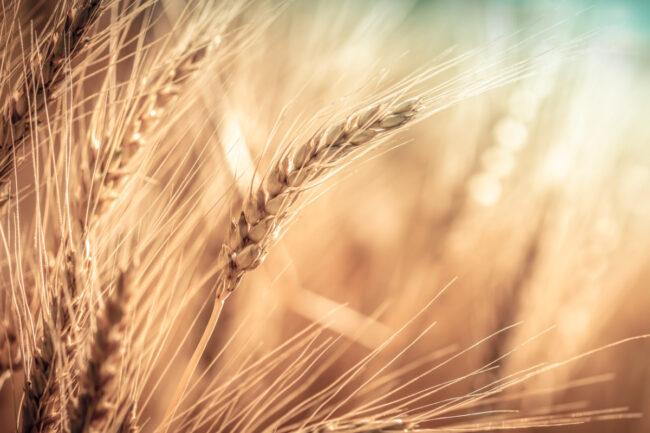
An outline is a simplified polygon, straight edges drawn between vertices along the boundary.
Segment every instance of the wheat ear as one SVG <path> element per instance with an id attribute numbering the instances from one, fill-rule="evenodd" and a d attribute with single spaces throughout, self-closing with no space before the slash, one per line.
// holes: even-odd
<path id="1" fill-rule="evenodd" d="M 248 197 L 238 218 L 232 222 L 218 259 L 218 267 L 222 269 L 217 288 L 217 298 L 224 299 L 236 288 L 246 272 L 257 267 L 265 258 L 269 246 L 290 215 L 291 206 L 302 193 L 317 181 L 321 180 L 335 170 L 339 169 L 351 152 L 368 148 L 381 139 L 410 122 L 420 109 L 420 98 L 414 98 L 392 106 L 376 105 L 351 115 L 346 120 L 321 131 L 315 135 L 307 142 L 280 158 L 273 166 L 258 189 Z"/>
<path id="2" fill-rule="evenodd" d="M 153 86 L 158 90 L 145 96 L 139 103 L 140 107 L 137 111 L 124 136 L 113 151 L 105 153 L 103 159 L 99 153 L 100 146 L 92 145 L 90 167 L 97 167 L 93 181 L 86 188 L 90 213 L 88 220 L 84 226 L 84 231 L 92 225 L 95 220 L 105 214 L 113 203 L 120 195 L 120 191 L 130 177 L 128 165 L 134 158 L 147 144 L 147 137 L 159 127 L 166 110 L 178 99 L 182 86 L 196 74 L 209 51 L 213 48 L 213 44 L 205 44 L 191 50 L 180 58 L 177 64 L 170 70 L 165 69 L 165 73 L 161 76 L 142 80 L 143 85 L 147 87 Z"/>
<path id="3" fill-rule="evenodd" d="M 0 115 L 0 188 L 4 188 L 8 184 L 10 175 L 14 167 L 16 151 L 24 141 L 29 134 L 32 115 L 29 107 L 34 107 L 37 115 L 43 108 L 48 98 L 64 78 L 64 68 L 69 59 L 79 52 L 86 40 L 85 36 L 99 15 L 101 0 L 80 0 L 75 4 L 48 35 L 47 40 L 39 47 L 39 51 L 32 61 L 23 78 L 17 86 L 10 101 L 6 103 Z M 8 196 L 1 199 L 0 204 L 5 205 Z"/>
<path id="4" fill-rule="evenodd" d="M 233 221 L 218 259 L 221 271 L 217 281 L 215 301 L 211 315 L 199 343 L 185 369 L 180 381 L 167 409 L 165 431 L 167 431 L 179 404 L 219 318 L 225 299 L 237 286 L 246 272 L 259 266 L 267 253 L 267 249 L 284 222 L 288 221 L 290 207 L 302 193 L 316 181 L 324 179 L 327 175 L 341 168 L 350 154 L 356 150 L 368 150 L 371 146 L 408 123 L 414 118 L 420 108 L 420 98 L 413 98 L 397 104 L 381 104 L 372 106 L 351 115 L 344 121 L 322 130 L 303 145 L 289 151 L 274 164 L 262 184 L 246 201 L 238 219 Z"/>
<path id="5" fill-rule="evenodd" d="M 66 62 L 81 50 L 87 41 L 86 34 L 98 18 L 102 4 L 102 0 L 79 0 L 57 24 L 40 48 L 40 52 L 16 89 L 10 103 L 6 105 L 0 116 L 0 189 L 8 184 L 10 174 L 14 166 L 16 150 L 23 142 L 29 133 L 30 105 L 36 109 L 37 114 L 46 104 L 46 100 L 63 79 Z M 50 422 L 44 411 L 48 398 L 52 393 L 55 364 L 54 339 L 53 330 L 44 322 L 44 330 L 40 345 L 36 348 L 30 372 L 25 384 L 25 393 L 21 408 L 23 432 L 40 431 L 44 425 Z M 55 298 L 53 311 L 58 315 L 55 324 L 64 336 L 68 331 L 70 320 L 62 299 Z M 76 293 L 76 272 L 73 254 L 68 254 L 66 261 L 66 280 L 73 299 Z M 0 206 L 5 205 L 8 199 L 4 198 L 0 201 Z"/>
<path id="6" fill-rule="evenodd" d="M 87 431 L 98 424 L 109 422 L 111 407 L 108 400 L 109 394 L 119 371 L 120 355 L 125 326 L 125 320 L 128 310 L 128 301 L 130 285 L 128 278 L 128 272 L 121 272 L 118 278 L 115 291 L 112 297 L 108 299 L 97 319 L 97 328 L 94 338 L 91 343 L 91 353 L 82 375 L 80 392 L 68 409 L 71 433 L 79 433 Z"/>

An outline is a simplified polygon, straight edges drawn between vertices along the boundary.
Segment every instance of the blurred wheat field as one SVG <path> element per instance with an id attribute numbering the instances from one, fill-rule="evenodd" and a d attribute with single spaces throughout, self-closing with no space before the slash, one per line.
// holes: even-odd
<path id="1" fill-rule="evenodd" d="M 296 432 L 498 431 L 645 432 L 650 430 L 650 286 L 650 130 L 649 126 L 650 8 L 640 2 L 393 1 L 89 0 L 3 0 L 0 12 L 0 201 L 1 205 L 0 432 Z"/>

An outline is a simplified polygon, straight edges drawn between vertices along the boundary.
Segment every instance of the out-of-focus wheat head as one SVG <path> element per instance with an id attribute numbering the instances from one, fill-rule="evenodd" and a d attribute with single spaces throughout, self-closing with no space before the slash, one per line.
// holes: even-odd
<path id="1" fill-rule="evenodd" d="M 650 410 L 647 376 L 650 233 L 650 164 L 647 96 L 648 36 L 625 14 L 648 14 L 642 7 L 604 3 L 589 11 L 570 2 L 566 5 L 452 2 L 137 0 L 70 0 L 55 2 L 3 1 L 0 10 L 0 162 L 1 204 L 0 431 L 124 432 L 149 431 L 310 432 L 483 431 L 544 427 L 580 431 L 646 431 L 649 425 L 639 414 Z M 604 15 L 622 25 L 602 28 Z"/>

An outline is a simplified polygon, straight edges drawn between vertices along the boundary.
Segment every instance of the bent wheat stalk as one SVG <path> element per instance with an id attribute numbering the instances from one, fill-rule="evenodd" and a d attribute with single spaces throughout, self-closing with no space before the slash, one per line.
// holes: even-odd
<path id="1" fill-rule="evenodd" d="M 165 432 L 169 426 L 203 352 L 213 332 L 226 299 L 238 286 L 246 272 L 254 269 L 262 263 L 271 244 L 290 218 L 292 206 L 304 191 L 342 167 L 354 151 L 367 150 L 412 120 L 421 107 L 420 98 L 413 98 L 397 104 L 378 104 L 352 114 L 343 121 L 322 130 L 314 135 L 308 142 L 289 151 L 274 163 L 259 188 L 250 194 L 243 207 L 238 219 L 233 220 L 218 258 L 218 267 L 222 269 L 217 280 L 213 311 L 199 343 L 188 363 L 167 411 Z"/>

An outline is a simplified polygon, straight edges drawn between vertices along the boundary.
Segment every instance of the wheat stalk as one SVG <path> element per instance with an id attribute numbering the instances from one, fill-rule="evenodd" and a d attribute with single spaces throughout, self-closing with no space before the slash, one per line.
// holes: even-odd
<path id="1" fill-rule="evenodd" d="M 94 176 L 89 182 L 82 181 L 86 198 L 78 203 L 87 205 L 87 213 L 79 214 L 80 236 L 75 242 L 68 242 L 66 249 L 68 257 L 75 262 L 80 259 L 83 271 L 90 267 L 92 254 L 88 250 L 88 237 L 96 221 L 110 209 L 110 205 L 120 196 L 121 190 L 131 177 L 127 167 L 146 144 L 147 135 L 154 132 L 162 120 L 165 112 L 180 96 L 182 87 L 199 69 L 208 52 L 213 48 L 212 44 L 194 45 L 187 53 L 166 63 L 160 72 L 140 81 L 143 87 L 157 89 L 133 101 L 136 108 L 134 117 L 118 145 L 109 152 L 100 153 L 100 145 L 91 145 L 91 160 Z M 127 298 L 122 294 L 123 278 L 118 283 L 117 296 L 107 302 L 103 317 L 99 318 L 100 325 L 95 336 L 92 354 L 82 375 L 83 389 L 68 410 L 72 431 L 84 431 L 93 423 L 107 418 L 105 409 L 98 408 L 112 368 L 108 357 L 114 349 L 106 339 L 120 340 L 124 324 L 113 321 L 118 312 L 127 308 Z M 129 407 L 118 430 L 131 431 L 135 429 L 132 403 L 126 402 Z M 76 294 L 76 279 L 67 278 L 75 283 L 70 291 L 73 299 Z M 47 372 L 51 369 L 51 360 L 47 360 Z M 35 396 L 29 400 L 34 402 L 39 399 Z M 85 251 L 79 258 L 77 251 Z M 113 365 L 119 360 L 112 359 Z"/>
<path id="2" fill-rule="evenodd" d="M 118 278 L 113 296 L 106 303 L 97 320 L 98 324 L 94 338 L 91 343 L 91 353 L 81 377 L 81 390 L 68 410 L 71 433 L 81 433 L 98 424 L 106 423 L 110 418 L 109 414 L 112 409 L 108 397 L 119 370 L 120 353 L 125 325 L 125 318 L 128 312 L 128 303 L 130 284 L 128 280 L 128 272 L 121 272 Z"/>
<path id="3" fill-rule="evenodd" d="M 213 44 L 204 44 L 184 55 L 171 70 L 165 69 L 162 76 L 142 80 L 143 85 L 153 85 L 158 90 L 146 96 L 124 138 L 113 152 L 107 153 L 105 158 L 99 159 L 99 146 L 93 146 L 91 165 L 96 165 L 100 168 L 96 172 L 95 178 L 87 188 L 89 215 L 82 227 L 81 247 L 85 244 L 89 231 L 97 220 L 109 210 L 111 205 L 120 195 L 121 190 L 131 177 L 127 167 L 134 158 L 146 145 L 147 134 L 153 133 L 163 119 L 163 114 L 179 97 L 184 84 L 199 71 L 204 59 L 213 48 Z M 88 388 L 79 397 L 71 414 L 72 432 L 81 432 L 97 417 L 93 415 L 96 411 L 95 407 L 98 396 L 100 383 L 93 382 L 87 377 Z M 97 340 L 111 333 L 119 333 L 119 329 L 111 330 L 117 323 L 104 320 L 104 328 L 98 329 Z M 90 360 L 86 375 L 92 374 L 97 369 L 105 368 L 102 363 L 103 356 L 93 356 Z M 136 428 L 132 417 L 127 416 L 118 431 L 131 431 Z M 125 307 L 118 304 L 125 301 L 125 297 L 117 297 L 108 307 L 115 309 Z"/>
<path id="4" fill-rule="evenodd" d="M 38 49 L 38 53 L 33 58 L 22 79 L 17 86 L 10 101 L 6 103 L 0 115 L 0 188 L 6 188 L 11 173 L 16 162 L 16 152 L 29 134 L 31 121 L 45 106 L 48 99 L 64 78 L 64 68 L 71 58 L 79 52 L 86 42 L 86 34 L 99 15 L 102 0 L 79 0 L 58 22 Z M 7 192 L 0 200 L 0 205 L 4 205 L 9 200 Z M 34 109 L 36 113 L 30 113 L 30 106 Z"/>
<path id="5" fill-rule="evenodd" d="M 218 258 L 218 267 L 222 269 L 217 281 L 215 301 L 212 312 L 201 338 L 187 366 L 168 407 L 165 423 L 168 429 L 185 390 L 217 323 L 225 300 L 236 288 L 246 272 L 259 266 L 266 256 L 268 247 L 290 215 L 289 209 L 296 201 L 301 193 L 308 189 L 312 184 L 341 168 L 352 152 L 362 149 L 368 150 L 371 146 L 408 123 L 414 118 L 421 106 L 419 97 L 394 104 L 378 104 L 352 114 L 344 121 L 322 130 L 316 134 L 305 144 L 289 151 L 274 164 L 262 184 L 246 201 L 238 219 L 232 221 L 228 235 Z"/>

